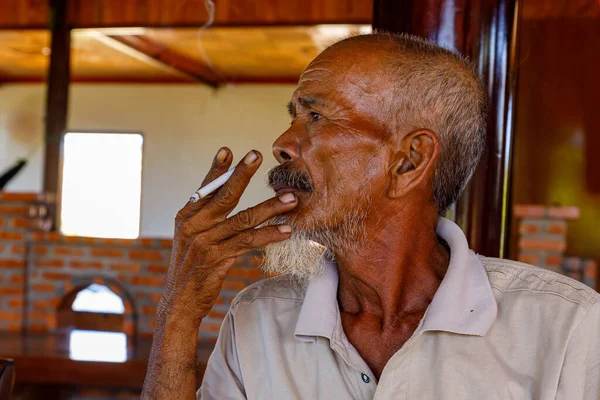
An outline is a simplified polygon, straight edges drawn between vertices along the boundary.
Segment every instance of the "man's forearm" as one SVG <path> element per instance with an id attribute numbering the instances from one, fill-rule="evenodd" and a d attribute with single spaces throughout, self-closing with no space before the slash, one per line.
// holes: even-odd
<path id="1" fill-rule="evenodd" d="M 157 324 L 142 396 L 143 400 L 168 399 L 195 399 L 197 368 L 197 339 L 199 324 L 192 323 L 188 320 L 183 320 L 175 318 L 157 318 Z"/>

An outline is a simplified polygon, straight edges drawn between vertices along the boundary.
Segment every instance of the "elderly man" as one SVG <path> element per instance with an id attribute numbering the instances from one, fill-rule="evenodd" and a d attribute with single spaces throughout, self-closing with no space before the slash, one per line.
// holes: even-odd
<path id="1" fill-rule="evenodd" d="M 152 399 L 343 399 L 600 399 L 600 305 L 598 293 L 566 277 L 516 262 L 487 258 L 472 253 L 460 228 L 440 216 L 458 197 L 477 165 L 484 148 L 485 96 L 476 74 L 460 56 L 415 37 L 376 34 L 349 38 L 327 49 L 305 69 L 290 103 L 291 125 L 273 144 L 273 154 L 280 164 L 268 174 L 276 197 L 228 218 L 263 158 L 253 150 L 238 164 L 231 179 L 212 196 L 186 205 L 177 215 L 173 255 L 164 295 L 159 307 L 155 337 L 143 398 Z M 254 284 L 236 296 L 225 319 L 200 389 L 196 392 L 196 345 L 198 328 L 216 300 L 223 281 L 237 256 L 264 246 L 267 270 L 280 276 Z M 229 170 L 233 156 L 225 147 L 218 152 L 205 183 Z"/>

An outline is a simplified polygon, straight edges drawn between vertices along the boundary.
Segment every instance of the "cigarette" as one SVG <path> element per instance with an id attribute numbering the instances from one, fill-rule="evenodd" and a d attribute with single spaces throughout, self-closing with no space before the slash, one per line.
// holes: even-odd
<path id="1" fill-rule="evenodd" d="M 210 194 L 222 186 L 227 182 L 234 172 L 235 168 L 233 168 L 228 171 L 216 179 L 212 181 L 203 187 L 197 190 L 190 198 L 190 202 L 194 203 Z"/>

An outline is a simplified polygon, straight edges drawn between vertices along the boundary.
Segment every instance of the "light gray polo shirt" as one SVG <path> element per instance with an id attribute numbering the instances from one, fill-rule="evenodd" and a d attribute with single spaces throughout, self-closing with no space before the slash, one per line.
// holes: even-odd
<path id="1" fill-rule="evenodd" d="M 470 251 L 464 234 L 452 221 L 441 218 L 436 233 L 450 244 L 451 256 L 447 273 L 414 334 L 388 362 L 378 382 L 343 332 L 336 296 L 338 283 L 337 266 L 329 263 L 323 275 L 313 278 L 307 287 L 301 287 L 282 277 L 261 281 L 249 287 L 238 295 L 223 323 L 215 349 L 209 360 L 198 398 L 205 400 L 247 399 L 268 400 L 307 399 L 453 399 L 468 400 L 509 399 L 559 399 L 563 400 L 600 399 L 600 296 L 585 285 L 549 271 L 516 262 L 482 257 Z"/>

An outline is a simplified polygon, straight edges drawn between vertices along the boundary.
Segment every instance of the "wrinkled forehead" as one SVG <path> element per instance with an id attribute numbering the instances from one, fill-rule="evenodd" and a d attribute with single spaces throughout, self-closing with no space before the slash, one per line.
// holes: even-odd
<path id="1" fill-rule="evenodd" d="M 353 46 L 327 49 L 311 62 L 302 74 L 299 80 L 298 87 L 294 94 L 294 98 L 306 96 L 321 98 L 326 101 L 334 102 L 336 106 L 373 116 L 379 115 L 383 109 L 389 106 L 392 92 L 389 83 L 388 75 L 385 65 L 385 54 L 380 50 L 370 53 L 365 53 L 364 48 Z"/>

